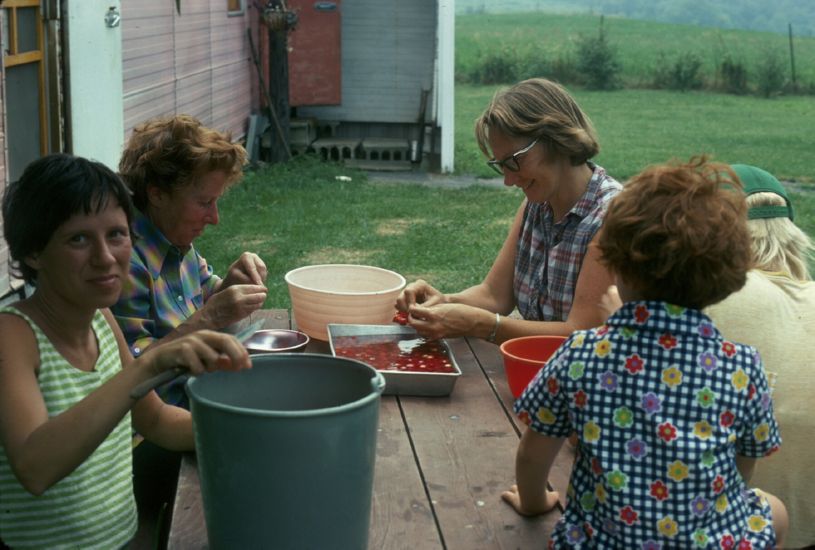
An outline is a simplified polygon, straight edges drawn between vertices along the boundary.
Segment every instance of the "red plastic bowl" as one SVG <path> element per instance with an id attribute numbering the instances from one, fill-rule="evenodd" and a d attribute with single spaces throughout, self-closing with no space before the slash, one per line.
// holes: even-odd
<path id="1" fill-rule="evenodd" d="M 501 344 L 500 349 L 503 356 L 506 375 L 510 390 L 514 397 L 518 398 L 529 383 L 557 349 L 567 338 L 562 336 L 528 336 L 508 340 Z"/>

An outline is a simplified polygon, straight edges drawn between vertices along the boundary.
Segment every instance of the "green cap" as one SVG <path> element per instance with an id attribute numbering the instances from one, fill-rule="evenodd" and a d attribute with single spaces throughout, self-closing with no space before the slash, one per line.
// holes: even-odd
<path id="1" fill-rule="evenodd" d="M 794 217 L 792 204 L 783 185 L 772 175 L 766 171 L 754 166 L 739 164 L 734 164 L 730 166 L 738 176 L 742 183 L 744 191 L 747 195 L 763 192 L 773 193 L 783 198 L 787 206 L 774 205 L 770 206 L 758 206 L 750 207 L 748 211 L 748 219 L 754 219 L 786 217 L 793 221 Z"/>

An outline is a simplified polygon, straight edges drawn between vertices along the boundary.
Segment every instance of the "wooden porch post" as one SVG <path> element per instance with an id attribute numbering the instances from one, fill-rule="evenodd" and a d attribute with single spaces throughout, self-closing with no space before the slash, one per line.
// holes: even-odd
<path id="1" fill-rule="evenodd" d="M 269 162 L 284 162 L 290 159 L 288 150 L 290 122 L 288 55 L 287 44 L 287 26 L 268 25 L 269 57 L 269 73 L 270 77 L 269 90 L 272 103 L 270 110 L 277 116 L 277 120 L 280 126 L 280 132 L 272 132 L 272 144 Z M 271 0 L 266 7 L 267 12 L 272 11 L 285 11 L 286 7 L 282 0 Z M 274 121 L 269 122 L 274 125 Z"/>

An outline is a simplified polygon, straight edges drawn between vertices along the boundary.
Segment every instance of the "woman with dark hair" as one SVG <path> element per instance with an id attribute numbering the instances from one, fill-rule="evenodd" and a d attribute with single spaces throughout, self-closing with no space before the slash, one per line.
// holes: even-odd
<path id="1" fill-rule="evenodd" d="M 263 305 L 267 292 L 264 282 L 267 275 L 266 265 L 255 253 L 245 252 L 229 267 L 224 280 L 217 276 L 194 246 L 194 240 L 203 233 L 206 226 L 218 224 L 219 218 L 217 202 L 229 187 L 239 180 L 247 152 L 240 145 L 231 142 L 229 135 L 205 127 L 194 118 L 184 114 L 147 121 L 134 129 L 120 160 L 119 171 L 126 185 L 131 189 L 136 210 L 133 225 L 133 247 L 128 280 L 121 297 L 112 310 L 135 357 L 158 342 L 166 342 L 203 328 L 216 330 L 223 329 L 245 318 Z M 158 389 L 164 401 L 186 407 L 188 403 L 180 381 Z"/>
<path id="2" fill-rule="evenodd" d="M 475 124 L 476 138 L 489 166 L 504 178 L 504 185 L 519 187 L 525 196 L 502 247 L 483 282 L 457 293 L 442 293 L 421 279 L 409 284 L 397 300 L 396 309 L 410 312 L 409 323 L 424 335 L 433 338 L 467 335 L 483 337 L 495 343 L 516 337 L 537 334 L 569 335 L 573 330 L 595 326 L 605 320 L 597 304 L 612 281 L 608 271 L 599 263 L 594 241 L 609 201 L 622 187 L 591 159 L 599 153 L 599 144 L 590 120 L 564 88 L 546 79 L 537 78 L 524 81 L 497 93 Z M 505 317 L 516 308 L 522 318 Z"/>
<path id="3" fill-rule="evenodd" d="M 246 350 L 232 336 L 204 330 L 150 351 L 134 361 L 120 330 L 108 308 L 118 300 L 127 273 L 131 250 L 129 227 L 131 208 L 128 190 L 111 170 L 98 163 L 59 153 L 34 161 L 6 191 L 2 202 L 4 236 L 8 243 L 13 267 L 34 289 L 32 296 L 0 310 L 0 541 L 12 547 L 122 548 L 136 533 L 137 516 L 133 490 L 131 437 L 133 428 L 158 444 L 174 450 L 192 450 L 194 445 L 190 413 L 164 404 L 153 391 L 139 400 L 130 396 L 133 389 L 155 375 L 182 366 L 197 374 L 216 369 L 242 369 L 251 366 Z"/>

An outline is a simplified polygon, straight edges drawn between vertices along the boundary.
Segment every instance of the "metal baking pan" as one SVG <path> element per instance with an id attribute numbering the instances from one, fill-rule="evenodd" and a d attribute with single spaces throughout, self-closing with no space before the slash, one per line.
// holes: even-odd
<path id="1" fill-rule="evenodd" d="M 387 370 L 371 364 L 382 373 L 386 381 L 384 395 L 425 396 L 445 396 L 450 395 L 457 380 L 461 375 L 461 371 L 455 360 L 449 345 L 445 340 L 440 340 L 440 344 L 446 352 L 454 372 L 432 372 Z M 414 340 L 421 338 L 414 329 L 408 326 L 395 325 L 365 325 L 343 324 L 328 324 L 327 328 L 332 355 L 337 356 L 335 349 L 335 340 L 344 337 L 365 337 L 361 344 L 386 343 Z M 356 359 L 369 363 L 362 359 Z"/>

